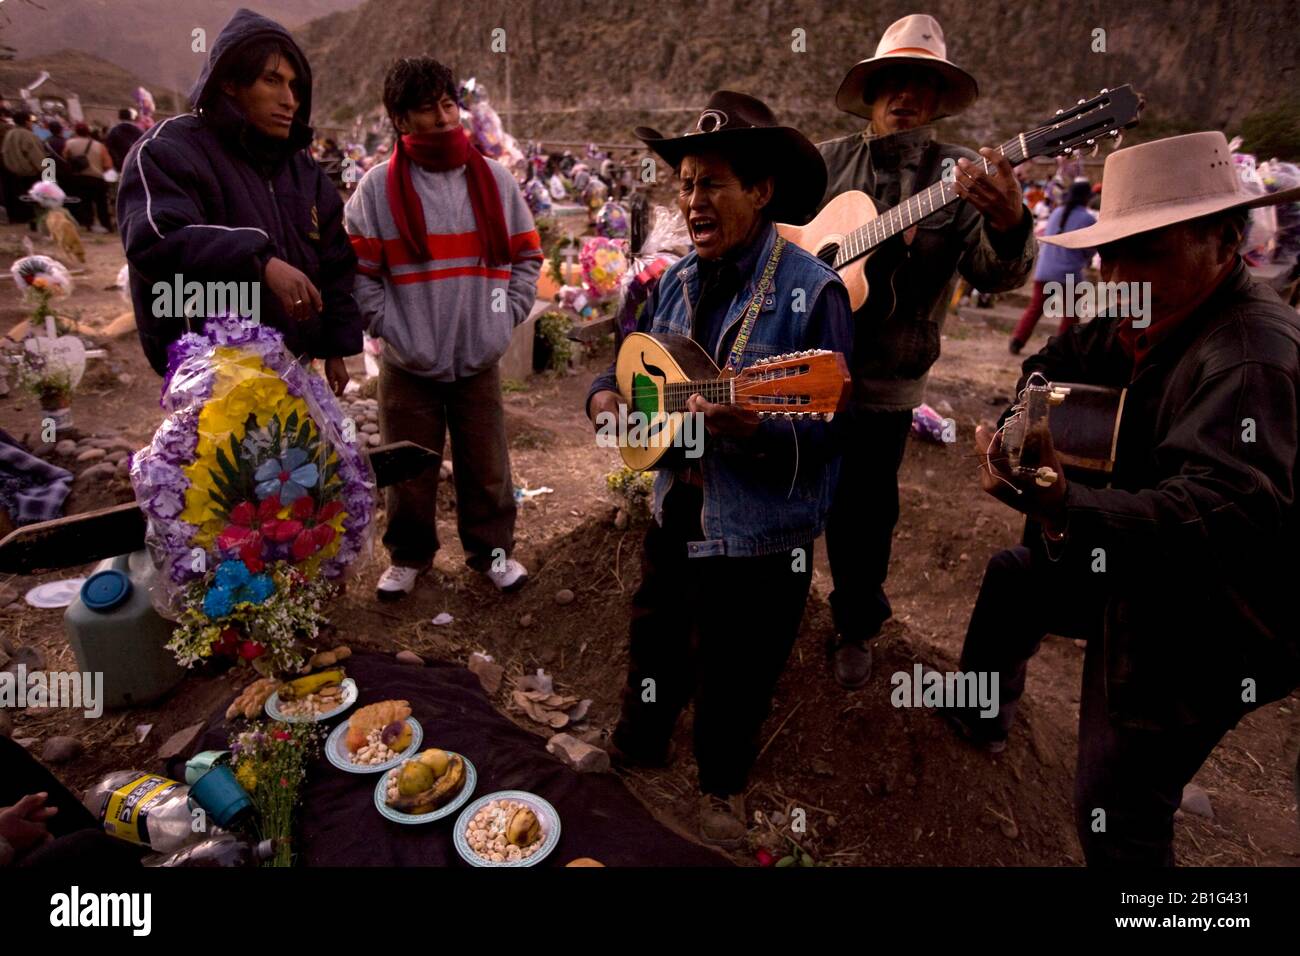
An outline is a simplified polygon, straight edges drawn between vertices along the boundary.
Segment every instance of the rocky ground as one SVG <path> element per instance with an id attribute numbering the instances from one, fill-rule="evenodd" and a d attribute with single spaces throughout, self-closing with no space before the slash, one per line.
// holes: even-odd
<path id="1" fill-rule="evenodd" d="M 927 400 L 959 423 L 955 447 L 911 441 L 900 476 L 902 503 L 889 587 L 896 614 L 878 645 L 875 680 L 862 692 L 842 692 L 830 678 L 822 647 L 832 628 L 825 601 L 830 579 L 820 547 L 801 635 L 778 690 L 748 795 L 755 839 L 735 859 L 752 863 L 759 845 L 782 853 L 797 848 L 821 863 L 883 865 L 1076 865 L 1082 862 L 1073 824 L 1071 797 L 1082 650 L 1071 641 L 1049 638 L 1031 668 L 1026 699 L 1006 753 L 992 757 L 956 741 L 932 713 L 891 707 L 889 675 L 920 661 L 953 668 L 986 559 L 1020 535 L 1016 516 L 979 491 L 969 447 L 976 422 L 994 420 L 1009 399 L 1018 367 L 1006 350 L 1006 308 L 950 320 Z M 465 569 L 456 536 L 454 491 L 444 482 L 437 501 L 444 548 L 413 596 L 397 605 L 378 604 L 372 595 L 384 554 L 377 542 L 330 613 L 338 640 L 360 649 L 469 662 L 474 654 L 489 654 L 495 667 L 474 662 L 502 710 L 545 740 L 560 730 L 579 740 L 612 726 L 626 663 L 626 621 L 637 582 L 642 525 L 621 516 L 603 481 L 618 456 L 594 445 L 581 405 L 592 370 L 608 356 L 591 354 L 568 375 L 538 375 L 504 396 L 516 487 L 553 490 L 521 501 L 517 553 L 533 574 L 518 594 L 500 597 L 489 583 Z M 123 453 L 146 443 L 160 420 L 156 379 L 132 334 L 109 334 L 125 307 L 111 286 L 122 256 L 114 237 L 87 237 L 88 262 L 67 309 L 78 313 L 85 338 L 108 354 L 95 360 L 72 404 L 74 429 L 42 445 L 38 404 L 15 388 L 0 400 L 0 426 L 77 475 L 67 511 L 74 513 L 131 499 Z M 1252 713 L 1220 744 L 1201 771 L 1177 826 L 1176 849 L 1182 863 L 1207 865 L 1295 865 L 1300 859 L 1292 774 L 1300 741 L 1299 696 Z M 160 769 L 159 753 L 183 748 L 200 722 L 230 701 L 249 675 L 195 671 L 165 702 L 88 720 L 63 710 L 0 711 L 0 728 L 49 761 L 70 786 L 83 787 L 114 768 Z M 62 611 L 31 608 L 21 596 L 40 581 L 86 573 L 87 566 L 40 578 L 0 577 L 0 667 L 75 669 L 75 660 L 62 632 Z M 627 784 L 665 823 L 688 834 L 694 827 L 694 773 L 687 714 L 679 728 L 677 763 L 665 771 L 628 773 Z M 553 679 L 565 726 L 521 693 L 520 679 L 541 669 Z M 0 328 L 7 329 L 23 317 L 16 291 L 8 285 L 0 296 Z M 363 434 L 372 435 L 374 405 L 364 388 L 351 409 Z M 0 226 L 0 254 L 21 255 L 21 230 Z M 576 721 L 572 699 L 592 702 Z"/>

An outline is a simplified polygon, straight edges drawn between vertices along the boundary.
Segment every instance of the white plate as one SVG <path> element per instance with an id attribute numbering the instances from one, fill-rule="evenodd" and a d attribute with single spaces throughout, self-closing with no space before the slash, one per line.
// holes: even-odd
<path id="1" fill-rule="evenodd" d="M 359 693 L 355 680 L 351 678 L 345 678 L 341 683 L 342 694 L 340 703 L 336 708 L 322 713 L 313 718 L 307 717 L 287 716 L 279 708 L 280 700 L 278 691 L 272 694 L 265 704 L 265 711 L 272 719 L 288 723 L 306 723 L 321 722 L 332 718 L 344 712 L 357 701 Z"/>
<path id="2" fill-rule="evenodd" d="M 457 851 L 466 862 L 475 867 L 530 867 L 538 864 L 553 851 L 560 839 L 561 827 L 559 815 L 553 806 L 543 798 L 525 791 L 507 790 L 488 794 L 476 800 L 464 809 L 456 821 L 453 836 Z M 478 811 L 491 802 L 498 800 L 515 800 L 523 803 L 535 812 L 541 826 L 543 837 L 542 847 L 530 857 L 516 861 L 494 863 L 481 859 L 469 845 L 466 833 L 469 823 Z"/>
<path id="3" fill-rule="evenodd" d="M 412 718 L 406 718 L 406 724 L 411 730 L 411 743 L 402 752 L 391 759 L 379 764 L 368 765 L 355 763 L 346 747 L 346 736 L 349 724 L 345 722 L 338 725 L 327 739 L 324 748 L 326 758 L 334 766 L 349 773 L 368 774 L 387 770 L 397 766 L 418 750 L 423 738 L 423 732 L 419 723 Z"/>
<path id="4" fill-rule="evenodd" d="M 449 802 L 436 810 L 426 814 L 410 814 L 399 811 L 386 804 L 388 777 L 398 768 L 391 768 L 380 777 L 374 793 L 375 804 L 382 816 L 393 822 L 410 825 L 428 823 L 447 817 L 463 806 L 472 794 L 477 782 L 476 768 L 468 758 L 458 754 L 465 764 L 465 780 L 459 793 Z M 449 750 L 447 754 L 456 754 Z"/>
<path id="5" fill-rule="evenodd" d="M 79 593 L 86 579 L 82 577 L 47 582 L 33 587 L 26 593 L 25 598 L 29 605 L 44 609 L 55 609 L 69 606 Z"/>

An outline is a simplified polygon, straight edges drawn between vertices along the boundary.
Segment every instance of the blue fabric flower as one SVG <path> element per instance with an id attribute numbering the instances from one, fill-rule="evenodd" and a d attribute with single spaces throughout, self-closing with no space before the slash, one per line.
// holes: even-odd
<path id="1" fill-rule="evenodd" d="M 229 615 L 233 609 L 234 603 L 234 596 L 230 588 L 214 587 L 209 589 L 204 598 L 203 605 L 204 614 L 211 619 L 217 619 Z"/>
<path id="2" fill-rule="evenodd" d="M 219 565 L 212 586 L 204 597 L 203 610 L 209 619 L 218 619 L 231 614 L 236 606 L 243 603 L 258 605 L 265 603 L 277 590 L 272 576 L 265 574 L 251 575 L 242 561 L 227 561 Z"/>
<path id="3" fill-rule="evenodd" d="M 223 562 L 218 566 L 214 580 L 214 587 L 234 590 L 243 586 L 249 582 L 250 574 L 243 560 L 229 560 Z"/>
<path id="4" fill-rule="evenodd" d="M 263 604 L 276 590 L 274 580 L 268 574 L 259 574 L 252 577 L 240 591 L 240 600 L 249 602 L 258 605 Z"/>
<path id="5" fill-rule="evenodd" d="M 319 476 L 317 465 L 307 461 L 307 453 L 299 448 L 291 448 L 278 458 L 269 459 L 261 464 L 253 475 L 257 483 L 255 491 L 260 500 L 278 495 L 282 504 L 290 504 L 307 493 L 308 487 L 316 484 Z"/>

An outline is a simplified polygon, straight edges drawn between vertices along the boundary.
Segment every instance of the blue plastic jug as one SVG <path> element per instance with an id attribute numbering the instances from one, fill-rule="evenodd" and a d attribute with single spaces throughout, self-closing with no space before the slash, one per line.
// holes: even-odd
<path id="1" fill-rule="evenodd" d="M 145 550 L 101 561 L 83 584 L 80 593 L 65 611 L 64 630 L 82 672 L 102 672 L 104 707 L 115 708 L 137 706 L 155 701 L 177 686 L 186 673 L 165 645 L 171 639 L 174 624 L 161 617 L 152 605 L 149 590 L 156 573 Z"/>

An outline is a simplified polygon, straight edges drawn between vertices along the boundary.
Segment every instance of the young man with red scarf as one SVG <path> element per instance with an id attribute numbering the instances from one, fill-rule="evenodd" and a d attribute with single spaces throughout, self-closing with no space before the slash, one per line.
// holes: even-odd
<path id="1" fill-rule="evenodd" d="M 409 440 L 441 452 L 449 431 L 454 456 L 458 527 L 468 566 L 487 575 L 500 590 L 514 590 L 526 582 L 527 570 L 511 557 L 516 512 L 497 365 L 514 329 L 531 311 L 542 260 L 539 237 L 527 205 L 508 170 L 474 150 L 461 124 L 452 71 L 429 57 L 403 58 L 391 66 L 384 85 L 384 105 L 399 134 L 392 159 L 370 169 L 345 207 L 345 225 L 359 260 L 355 296 L 374 336 L 385 341 L 379 384 L 380 428 L 384 442 Z M 383 540 L 392 561 L 376 585 L 379 599 L 397 599 L 411 592 L 419 575 L 430 566 L 438 547 L 435 506 L 438 472 L 433 470 L 387 490 L 388 525 Z"/>

